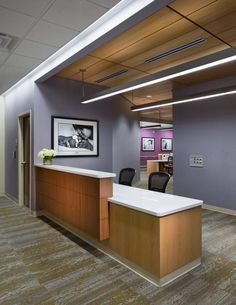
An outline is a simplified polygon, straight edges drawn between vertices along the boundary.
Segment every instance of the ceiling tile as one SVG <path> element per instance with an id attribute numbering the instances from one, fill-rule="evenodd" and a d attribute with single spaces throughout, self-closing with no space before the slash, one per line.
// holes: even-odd
<path id="1" fill-rule="evenodd" d="M 10 66 L 14 67 L 30 69 L 32 70 L 39 65 L 42 61 L 42 60 L 31 58 L 19 55 L 13 54 L 9 57 L 9 58 L 5 63 L 6 66 Z"/>
<path id="2" fill-rule="evenodd" d="M 49 0 L 4 0 L 0 0 L 0 6 L 2 6 L 6 8 L 12 9 L 27 15 L 30 15 L 34 17 L 39 17 L 48 6 L 51 3 L 55 1 Z"/>
<path id="3" fill-rule="evenodd" d="M 4 93 L 4 92 L 12 86 L 18 81 L 25 76 L 28 72 L 28 70 L 24 68 L 20 68 L 9 66 L 3 65 L 0 70 L 0 94 Z"/>
<path id="4" fill-rule="evenodd" d="M 77 35 L 78 35 L 78 32 L 61 26 L 46 22 L 47 21 L 39 21 L 31 31 L 27 37 L 27 39 L 39 42 L 53 46 L 58 47 L 60 47 L 69 41 Z"/>
<path id="5" fill-rule="evenodd" d="M 2 64 L 9 54 L 10 53 L 4 52 L 0 52 L 0 64 Z"/>
<path id="6" fill-rule="evenodd" d="M 27 56 L 32 58 L 44 60 L 52 54 L 57 50 L 57 48 L 45 45 L 35 42 L 27 40 L 23 40 L 20 44 L 16 49 L 14 53 L 20 55 Z"/>
<path id="7" fill-rule="evenodd" d="M 120 2 L 120 0 L 87 0 L 90 2 L 104 7 L 109 9 L 116 5 L 116 4 Z"/>
<path id="8" fill-rule="evenodd" d="M 57 0 L 43 17 L 44 20 L 73 29 L 80 31 L 84 30 L 88 26 L 92 23 L 107 11 L 107 9 L 103 8 L 92 3 L 84 0 L 66 0 L 68 1 L 61 0 Z"/>
<path id="9" fill-rule="evenodd" d="M 31 17 L 3 8 L 0 7 L 0 32 L 18 37 L 21 37 L 26 34 L 26 33 L 31 27 L 35 21 L 35 18 Z"/>

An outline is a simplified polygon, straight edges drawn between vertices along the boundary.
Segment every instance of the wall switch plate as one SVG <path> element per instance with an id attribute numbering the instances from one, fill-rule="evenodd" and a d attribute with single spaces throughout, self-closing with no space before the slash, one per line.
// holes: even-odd
<path id="1" fill-rule="evenodd" d="M 203 156 L 201 155 L 190 155 L 189 161 L 189 165 L 192 167 L 203 167 L 204 165 L 203 160 Z"/>

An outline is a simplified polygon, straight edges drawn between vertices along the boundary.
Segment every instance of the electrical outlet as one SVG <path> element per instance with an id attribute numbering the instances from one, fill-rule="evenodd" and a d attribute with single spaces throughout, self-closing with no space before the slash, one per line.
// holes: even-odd
<path id="1" fill-rule="evenodd" d="M 203 157 L 202 155 L 190 155 L 189 161 L 189 165 L 192 167 L 202 167 L 204 166 Z"/>

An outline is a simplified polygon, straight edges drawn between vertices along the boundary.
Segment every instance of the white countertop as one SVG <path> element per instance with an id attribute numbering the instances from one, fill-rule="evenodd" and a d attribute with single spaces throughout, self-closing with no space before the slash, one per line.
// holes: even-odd
<path id="1" fill-rule="evenodd" d="M 109 202 L 117 204 L 149 214 L 160 217 L 199 206 L 200 206 L 204 203 L 201 200 L 193 199 L 185 197 L 168 194 L 146 190 L 138 188 L 126 186 L 113 183 L 113 197 L 109 198 Z"/>
<path id="2" fill-rule="evenodd" d="M 38 167 L 52 170 L 70 173 L 79 175 L 97 178 L 112 178 L 116 176 L 116 174 L 107 172 L 93 170 L 85 169 L 81 168 L 73 167 L 58 165 L 51 165 L 35 164 L 36 167 Z"/>
<path id="3" fill-rule="evenodd" d="M 155 163 L 157 162 L 158 164 L 158 162 L 162 162 L 165 163 L 163 162 L 167 163 L 168 161 L 168 160 L 154 159 L 153 160 L 151 159 L 146 161 Z"/>

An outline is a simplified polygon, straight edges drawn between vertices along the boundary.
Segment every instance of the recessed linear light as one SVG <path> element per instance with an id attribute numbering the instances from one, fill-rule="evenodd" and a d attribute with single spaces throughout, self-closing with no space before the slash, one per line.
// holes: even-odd
<path id="1" fill-rule="evenodd" d="M 230 54 L 230 56 L 226 57 L 213 61 L 209 63 L 201 64 L 198 65 L 198 62 L 202 60 L 202 59 L 197 60 L 189 63 L 192 64 L 197 64 L 194 67 L 187 69 L 161 77 L 158 77 L 158 75 L 167 73 L 165 71 L 161 72 L 158 72 L 156 76 L 152 75 L 145 77 L 141 84 L 139 83 L 140 79 L 135 81 L 133 86 L 131 82 L 131 85 L 127 87 L 117 87 L 117 91 L 113 88 L 104 91 L 103 95 L 99 95 L 88 99 L 81 102 L 85 104 L 97 101 L 117 95 L 123 93 L 141 88 L 166 81 L 177 77 L 182 76 L 200 71 L 217 66 L 234 61 L 236 60 L 236 48 L 232 49 L 232 48 L 217 53 L 212 56 L 222 56 L 222 54 Z M 168 70 L 172 70 L 179 67 L 169 68 Z M 181 67 L 187 65 L 188 63 L 181 65 Z M 208 59 L 211 55 L 207 56 Z M 232 54 L 233 51 L 233 56 Z"/>
<path id="2" fill-rule="evenodd" d="M 166 100 L 161 103 L 152 103 L 148 105 L 147 104 L 138 106 L 134 106 L 130 109 L 134 112 L 139 111 L 146 110 L 163 107 L 173 105 L 190 102 L 202 100 L 215 98 L 216 97 L 220 97 L 222 96 L 236 94 L 236 90 L 231 90 L 233 91 L 219 92 L 221 93 L 210 94 L 202 96 L 195 97 L 177 100 L 169 99 L 171 100 Z"/>

